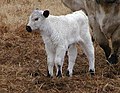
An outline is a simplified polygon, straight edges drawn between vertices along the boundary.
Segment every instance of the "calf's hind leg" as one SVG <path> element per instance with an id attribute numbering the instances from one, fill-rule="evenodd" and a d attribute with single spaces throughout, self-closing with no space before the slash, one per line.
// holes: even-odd
<path id="1" fill-rule="evenodd" d="M 94 75 L 95 71 L 95 65 L 94 67 L 95 63 L 95 59 L 94 52 L 94 48 L 92 42 L 93 41 L 89 38 L 87 38 L 85 39 L 81 41 L 80 40 L 80 44 L 88 59 L 89 63 L 89 71 L 91 75 Z"/>

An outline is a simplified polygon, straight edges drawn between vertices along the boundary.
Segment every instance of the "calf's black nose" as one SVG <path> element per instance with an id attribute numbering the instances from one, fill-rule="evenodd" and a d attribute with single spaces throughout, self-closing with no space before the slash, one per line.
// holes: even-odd
<path id="1" fill-rule="evenodd" d="M 26 30 L 29 32 L 32 32 L 32 30 L 30 26 L 26 26 Z"/>

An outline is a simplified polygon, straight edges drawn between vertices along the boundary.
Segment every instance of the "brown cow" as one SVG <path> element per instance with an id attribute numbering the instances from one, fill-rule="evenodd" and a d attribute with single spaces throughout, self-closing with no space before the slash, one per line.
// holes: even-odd
<path id="1" fill-rule="evenodd" d="M 89 18 L 90 24 L 90 25 L 93 31 L 93 36 L 99 44 L 102 49 L 104 50 L 106 58 L 107 59 L 109 63 L 114 64 L 118 62 L 118 60 L 120 49 L 120 0 L 62 0 L 63 3 L 69 8 L 73 11 L 79 10 L 81 9 L 85 11 Z M 112 43 L 112 50 L 110 47 L 108 38 L 109 39 L 110 39 Z"/>

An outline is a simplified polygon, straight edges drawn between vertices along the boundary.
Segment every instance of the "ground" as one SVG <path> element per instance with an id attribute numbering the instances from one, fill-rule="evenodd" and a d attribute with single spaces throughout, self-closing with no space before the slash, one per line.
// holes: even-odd
<path id="1" fill-rule="evenodd" d="M 25 29 L 30 13 L 36 8 L 43 9 L 49 9 L 51 14 L 58 15 L 70 13 L 71 11 L 62 4 L 60 0 L 0 0 L 0 21 L 1 19 L 0 26 L 0 93 L 120 93 L 120 62 L 115 65 L 109 65 L 105 59 L 105 56 L 102 49 L 101 49 L 97 43 L 94 44 L 95 50 L 95 65 L 96 71 L 95 76 L 91 76 L 88 72 L 88 61 L 86 57 L 81 50 L 81 49 L 78 45 L 78 55 L 76 61 L 76 63 L 74 69 L 74 73 L 72 77 L 68 77 L 65 75 L 67 67 L 67 57 L 66 55 L 65 60 L 63 68 L 63 76 L 62 78 L 58 78 L 55 76 L 51 78 L 46 77 L 47 73 L 46 53 L 44 48 L 44 44 L 40 35 L 38 32 L 32 33 L 28 33 Z M 55 70 L 54 68 L 54 72 L 55 74 Z"/>

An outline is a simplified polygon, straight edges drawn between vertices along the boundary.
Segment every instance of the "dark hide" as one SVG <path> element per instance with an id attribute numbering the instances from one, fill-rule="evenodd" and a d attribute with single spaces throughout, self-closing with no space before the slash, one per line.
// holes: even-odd
<path id="1" fill-rule="evenodd" d="M 118 0 L 97 0 L 95 1 L 99 4 L 104 3 L 109 4 L 110 3 L 114 3 Z"/>
<path id="2" fill-rule="evenodd" d="M 106 4 L 107 3 L 114 3 L 118 0 L 104 0 Z"/>

